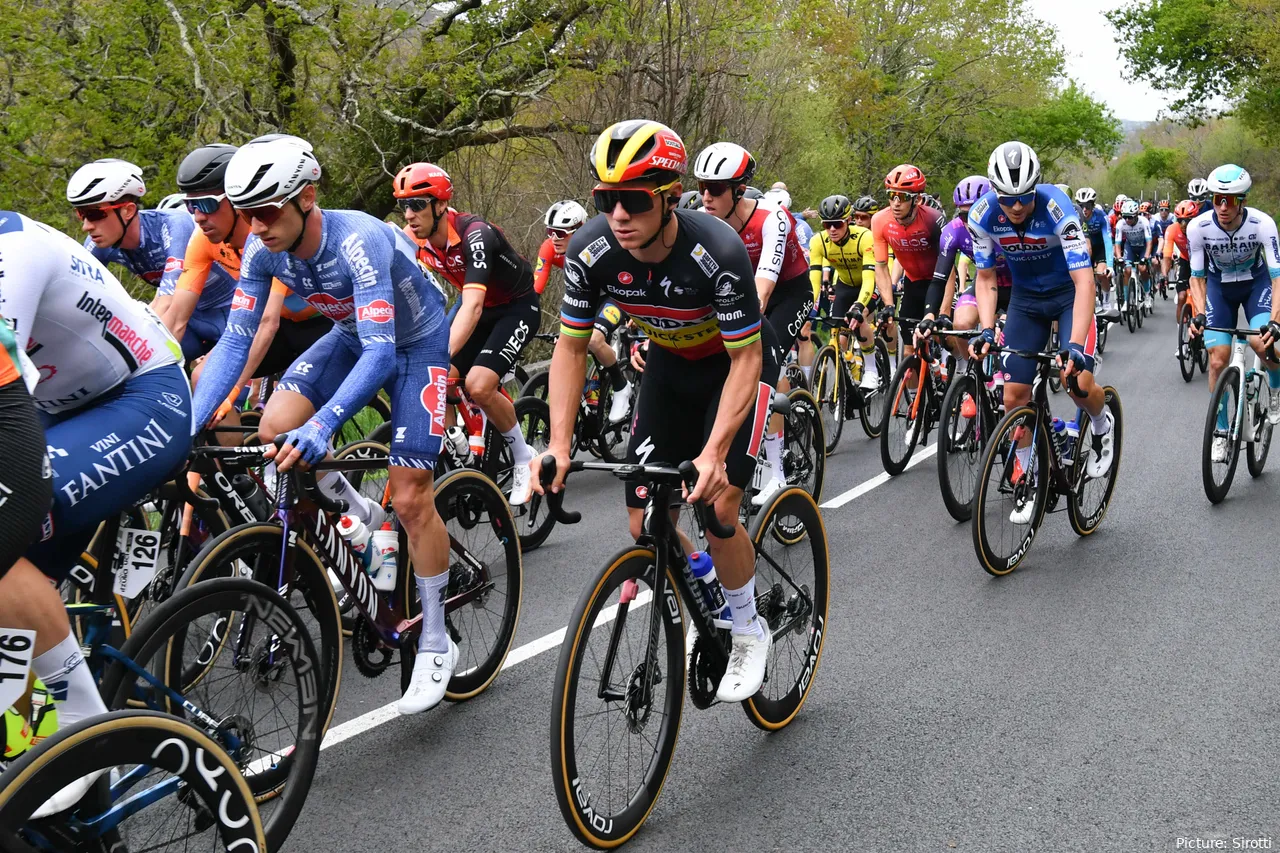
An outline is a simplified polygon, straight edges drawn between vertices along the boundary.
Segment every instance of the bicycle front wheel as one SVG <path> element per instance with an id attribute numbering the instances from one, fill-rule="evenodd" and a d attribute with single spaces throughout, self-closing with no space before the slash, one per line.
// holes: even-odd
<path id="1" fill-rule="evenodd" d="M 937 459 L 940 489 L 948 513 L 957 521 L 968 521 L 972 515 L 972 506 L 979 469 L 982 461 L 983 428 L 977 383 L 973 376 L 963 373 L 951 383 L 943 400 L 937 441 L 938 445 Z M 972 412 L 966 415 L 966 409 L 972 407 Z"/>
<path id="2" fill-rule="evenodd" d="M 1190 305 L 1185 305 L 1179 320 L 1178 329 L 1178 356 L 1180 372 L 1185 382 L 1191 382 L 1196 368 L 1196 359 L 1195 354 L 1190 344 L 1189 328 L 1191 319 L 1191 309 Z"/>
<path id="3" fill-rule="evenodd" d="M 662 580 L 662 601 L 654 602 L 656 571 L 654 552 L 634 546 L 617 554 L 597 576 L 575 607 L 557 665 L 551 717 L 551 769 L 557 801 L 567 826 L 581 842 L 601 850 L 622 845 L 636 833 L 654 807 L 668 773 L 680 725 L 685 679 L 685 657 L 682 608 L 671 573 Z"/>
<path id="4" fill-rule="evenodd" d="M 861 400 L 860 418 L 863 429 L 868 438 L 878 438 L 883 430 L 887 409 L 885 403 L 892 377 L 892 373 L 886 344 L 878 338 L 875 340 L 873 356 L 877 366 L 878 385 L 873 389 L 861 390 L 860 396 Z M 852 405 L 852 397 L 848 397 L 847 405 Z"/>
<path id="5" fill-rule="evenodd" d="M 915 447 L 923 431 L 924 422 L 927 416 L 931 384 L 927 381 L 919 383 L 919 372 L 925 369 L 919 356 L 914 354 L 901 362 L 891 384 L 885 402 L 884 428 L 880 435 L 882 463 L 886 471 L 893 476 L 901 474 L 906 468 Z"/>
<path id="6" fill-rule="evenodd" d="M 1274 427 L 1267 418 L 1267 407 L 1263 402 L 1268 392 L 1265 384 L 1259 380 L 1257 384 L 1257 392 L 1254 397 L 1254 415 L 1255 433 L 1247 443 L 1246 452 L 1247 467 L 1251 477 L 1257 478 L 1263 473 L 1269 452 Z"/>
<path id="7" fill-rule="evenodd" d="M 1241 378 L 1239 369 L 1229 365 L 1219 376 L 1212 395 L 1205 423 L 1202 446 L 1202 481 L 1207 498 L 1214 504 L 1222 502 L 1229 491 L 1239 459 L 1239 442 L 1240 388 Z"/>
<path id="8" fill-rule="evenodd" d="M 512 508 L 511 512 L 516 521 L 520 546 L 523 551 L 534 550 L 545 542 L 555 525 L 555 520 L 545 503 L 543 496 L 533 493 L 524 505 Z M 538 455 L 547 449 L 550 434 L 548 403 L 534 397 L 521 397 L 514 404 L 517 423 L 528 444 Z M 602 452 L 606 442 L 602 439 Z"/>
<path id="9" fill-rule="evenodd" d="M 1081 434 L 1075 448 L 1073 473 L 1070 480 L 1076 485 L 1067 505 L 1069 522 L 1073 530 L 1080 536 L 1091 535 L 1100 525 L 1106 514 L 1115 489 L 1122 455 L 1123 427 L 1123 413 L 1118 393 L 1114 387 L 1107 385 L 1104 389 L 1104 405 L 1113 417 L 1113 461 L 1107 473 L 1102 478 L 1092 479 L 1088 477 L 1085 468 L 1088 452 L 1085 447 L 1086 437 L 1093 435 L 1088 424 L 1081 428 Z"/>
<path id="10" fill-rule="evenodd" d="M 839 365 L 835 348 L 829 345 L 824 347 L 817 353 L 813 367 L 813 378 L 814 396 L 818 405 L 823 424 L 826 440 L 824 449 L 827 454 L 833 453 L 840 439 L 843 426 L 846 397 L 841 386 L 841 378 Z"/>
<path id="11" fill-rule="evenodd" d="M 987 572 L 1002 577 L 1017 568 L 1029 550 L 1047 510 L 1050 470 L 1048 438 L 1043 428 L 1038 428 L 1036 409 L 1029 406 L 1013 409 L 997 426 L 988 444 L 977 486 L 973 509 L 973 541 L 980 563 Z M 1016 447 L 1029 437 L 1031 441 L 1031 455 L 1019 458 Z"/>

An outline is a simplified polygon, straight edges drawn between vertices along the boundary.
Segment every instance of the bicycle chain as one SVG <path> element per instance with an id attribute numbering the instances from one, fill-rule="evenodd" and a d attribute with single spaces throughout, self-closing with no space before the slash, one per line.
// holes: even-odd
<path id="1" fill-rule="evenodd" d="M 352 650 L 353 660 L 358 671 L 367 678 L 374 678 L 385 672 L 391 663 L 393 653 L 391 649 L 379 646 L 379 640 L 372 627 L 364 615 L 360 614 L 355 620 L 352 630 Z"/>

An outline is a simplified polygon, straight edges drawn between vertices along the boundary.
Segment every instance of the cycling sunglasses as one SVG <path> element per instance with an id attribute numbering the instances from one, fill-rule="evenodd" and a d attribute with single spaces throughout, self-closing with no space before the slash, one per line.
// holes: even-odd
<path id="1" fill-rule="evenodd" d="M 308 185 L 305 183 L 288 196 L 275 200 L 266 202 L 258 206 L 237 209 L 241 216 L 247 221 L 257 220 L 270 228 L 281 216 L 286 205 L 295 200 Z"/>
<path id="2" fill-rule="evenodd" d="M 397 203 L 400 209 L 403 211 L 411 210 L 415 212 L 421 212 L 429 206 L 431 199 L 427 198 L 408 198 L 406 199 L 399 199 Z"/>
<path id="3" fill-rule="evenodd" d="M 1190 218 L 1176 218 L 1176 222 L 1180 225 L 1185 226 L 1190 222 Z"/>
<path id="4" fill-rule="evenodd" d="M 919 193 L 914 193 L 902 191 L 889 191 L 888 195 L 889 201 L 895 201 L 893 200 L 912 202 L 918 198 Z"/>
<path id="5" fill-rule="evenodd" d="M 1136 222 L 1139 216 L 1136 215 L 1130 215 L 1122 217 L 1126 222 L 1132 224 Z"/>
<path id="6" fill-rule="evenodd" d="M 1011 207 L 1019 203 L 1025 206 L 1029 205 L 1034 199 L 1036 191 L 1032 191 L 1018 195 L 997 195 L 997 200 L 1000 205 Z"/>
<path id="7" fill-rule="evenodd" d="M 1215 207 L 1223 205 L 1233 207 L 1245 200 L 1246 196 L 1242 195 L 1236 195 L 1216 194 L 1212 194 L 1212 203 Z"/>
<path id="8" fill-rule="evenodd" d="M 675 185 L 678 181 L 673 181 L 668 184 L 651 189 L 643 188 L 610 188 L 598 186 L 592 190 L 592 203 L 599 212 L 609 214 L 620 204 L 628 214 L 635 215 L 650 211 L 654 206 L 654 199 Z"/>
<path id="9" fill-rule="evenodd" d="M 567 229 L 547 228 L 546 231 L 547 236 L 554 239 L 565 239 L 571 236 L 578 229 Z"/>
<path id="10" fill-rule="evenodd" d="M 110 211 L 119 209 L 133 202 L 121 202 L 92 207 L 78 207 L 74 208 L 77 217 L 82 221 L 97 222 L 106 218 Z"/>
<path id="11" fill-rule="evenodd" d="M 718 197 L 730 191 L 734 185 L 728 182 L 720 181 L 699 181 L 698 185 L 700 193 L 709 194 L 714 197 Z"/>
<path id="12" fill-rule="evenodd" d="M 844 219 L 838 219 L 834 220 L 822 220 L 822 224 L 824 228 L 836 228 L 848 224 L 848 221 Z"/>
<path id="13" fill-rule="evenodd" d="M 198 212 L 205 215 L 210 215 L 214 213 L 218 210 L 222 200 L 228 197 L 224 194 L 209 196 L 189 197 L 184 200 L 185 206 L 189 213 L 194 214 Z"/>

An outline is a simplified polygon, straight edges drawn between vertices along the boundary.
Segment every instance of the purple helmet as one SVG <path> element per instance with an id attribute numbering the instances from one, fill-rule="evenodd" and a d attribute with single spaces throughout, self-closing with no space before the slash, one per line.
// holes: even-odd
<path id="1" fill-rule="evenodd" d="M 990 184 L 987 178 L 981 175 L 972 175 L 961 180 L 956 187 L 953 193 L 953 202 L 957 207 L 966 206 L 971 206 L 979 200 L 990 188 Z"/>

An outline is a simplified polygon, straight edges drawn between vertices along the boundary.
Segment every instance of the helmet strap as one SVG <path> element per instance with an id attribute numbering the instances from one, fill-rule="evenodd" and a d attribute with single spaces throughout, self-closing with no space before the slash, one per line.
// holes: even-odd
<path id="1" fill-rule="evenodd" d="M 287 253 L 292 253 L 298 249 L 305 236 L 306 228 L 311 210 L 302 210 L 296 196 L 289 201 L 299 210 L 302 217 L 302 224 L 297 237 L 287 249 Z"/>
<path id="2" fill-rule="evenodd" d="M 121 236 L 112 244 L 111 248 L 115 249 L 120 247 L 127 234 L 129 226 L 136 220 L 138 215 L 135 202 L 135 214 L 126 222 L 120 212 L 120 208 L 115 208 L 114 212 L 122 227 Z"/>
<path id="3" fill-rule="evenodd" d="M 438 231 L 441 220 L 447 216 L 448 208 L 447 202 L 444 206 L 444 211 L 438 214 L 435 212 L 436 208 L 436 202 L 441 201 L 432 196 L 432 202 L 431 206 L 432 212 L 432 226 L 430 231 L 428 237 L 435 235 Z"/>
<path id="4" fill-rule="evenodd" d="M 670 222 L 674 214 L 674 205 L 669 203 L 669 197 L 663 196 L 664 209 L 659 228 L 655 231 L 654 235 L 638 248 L 645 249 L 652 245 L 663 233 Z"/>

